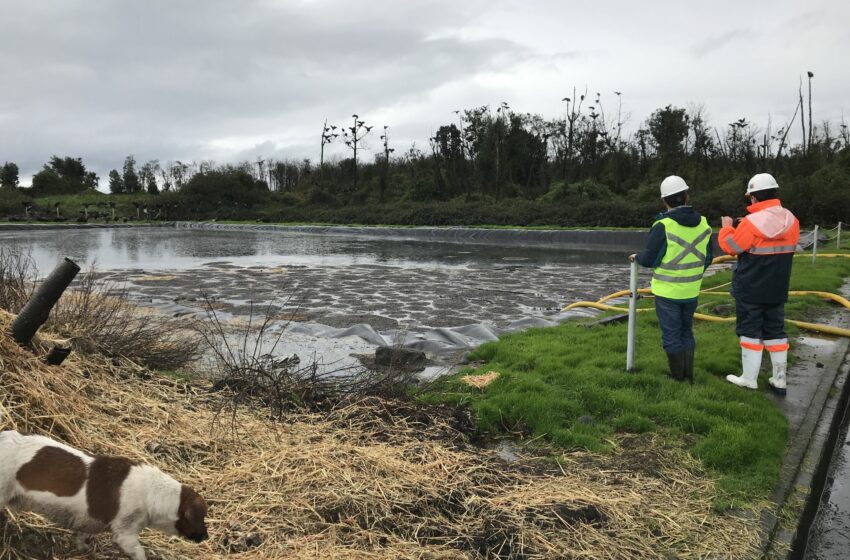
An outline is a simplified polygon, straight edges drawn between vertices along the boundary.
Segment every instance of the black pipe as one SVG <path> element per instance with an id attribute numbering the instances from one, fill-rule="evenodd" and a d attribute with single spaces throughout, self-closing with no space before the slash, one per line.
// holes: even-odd
<path id="1" fill-rule="evenodd" d="M 41 284 L 13 322 L 10 329 L 13 339 L 22 346 L 29 344 L 35 334 L 48 318 L 50 312 L 65 290 L 80 270 L 79 266 L 66 257 Z"/>

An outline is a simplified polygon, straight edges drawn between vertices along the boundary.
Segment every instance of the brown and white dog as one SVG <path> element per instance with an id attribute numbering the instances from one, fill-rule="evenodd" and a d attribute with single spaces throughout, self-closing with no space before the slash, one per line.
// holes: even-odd
<path id="1" fill-rule="evenodd" d="M 138 538 L 140 531 L 149 528 L 201 542 L 208 538 L 206 523 L 207 505 L 197 493 L 154 467 L 118 457 L 92 456 L 43 436 L 21 434 L 15 431 L 2 431 L 0 435 L 0 511 L 7 505 L 16 510 L 37 512 L 60 526 L 78 532 L 78 543 L 85 544 L 85 535 L 111 530 L 114 543 L 133 560 L 145 560 L 146 556 Z"/>

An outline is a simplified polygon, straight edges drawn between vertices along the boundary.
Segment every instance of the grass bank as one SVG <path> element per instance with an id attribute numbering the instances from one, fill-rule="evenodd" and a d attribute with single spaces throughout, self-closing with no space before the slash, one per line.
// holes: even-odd
<path id="1" fill-rule="evenodd" d="M 525 331 L 479 347 L 469 359 L 483 362 L 480 366 L 441 381 L 423 398 L 427 401 L 471 406 L 480 432 L 488 435 L 517 434 L 547 442 L 560 451 L 585 450 L 611 452 L 625 434 L 652 434 L 681 445 L 718 479 L 718 508 L 765 499 L 776 482 L 789 431 L 784 416 L 764 392 L 745 391 L 724 381 L 728 373 L 739 373 L 740 354 L 733 324 L 696 322 L 695 332 L 698 343 L 694 386 L 666 379 L 666 357 L 660 346 L 659 324 L 653 312 L 638 313 L 636 374 L 625 373 L 626 323 L 588 328 L 581 321 L 568 322 L 558 327 Z M 814 266 L 807 258 L 797 258 L 794 265 L 791 289 L 836 292 L 850 273 L 850 259 L 820 259 Z M 828 305 L 816 297 L 794 298 L 787 306 L 788 317 L 810 320 Z M 499 377 L 483 390 L 470 387 L 460 381 L 462 375 L 498 371 Z M 701 296 L 701 311 L 709 312 L 732 299 L 719 295 Z M 704 287 L 718 286 L 732 279 L 728 271 L 707 278 Z"/>
<path id="2" fill-rule="evenodd" d="M 412 226 L 468 226 L 541 228 L 592 228 L 609 229 L 613 226 L 628 228 L 646 228 L 660 208 L 657 203 L 638 203 L 615 200 L 595 201 L 577 200 L 552 202 L 514 198 L 498 200 L 485 197 L 475 200 L 456 199 L 434 202 L 400 201 L 381 203 L 372 200 L 345 204 L 331 197 L 314 200 L 300 198 L 287 193 L 261 193 L 261 202 L 253 201 L 222 203 L 212 196 L 200 197 L 183 193 L 112 195 L 97 192 L 36 198 L 30 215 L 50 219 L 56 218 L 56 204 L 59 203 L 59 219 L 76 220 L 87 207 L 90 216 L 96 214 L 111 217 L 114 203 L 115 219 L 136 219 L 138 205 L 147 205 L 154 217 L 158 211 L 162 218 L 187 220 L 227 220 L 272 223 L 346 224 Z M 21 217 L 24 213 L 21 203 L 29 199 L 23 192 L 15 191 L 14 200 L 5 205 L 0 195 L 0 217 Z"/>

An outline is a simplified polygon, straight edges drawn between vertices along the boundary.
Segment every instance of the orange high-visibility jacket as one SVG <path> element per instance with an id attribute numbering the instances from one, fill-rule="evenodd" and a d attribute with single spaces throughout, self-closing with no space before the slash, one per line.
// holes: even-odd
<path id="1" fill-rule="evenodd" d="M 786 301 L 793 257 L 799 238 L 799 221 L 790 211 L 782 207 L 778 198 L 753 204 L 748 207 L 749 215 L 741 221 L 737 227 L 725 227 L 720 230 L 717 241 L 723 251 L 732 255 L 738 255 L 738 264 L 733 277 L 733 294 L 738 298 L 748 302 L 768 304 L 782 303 Z"/>

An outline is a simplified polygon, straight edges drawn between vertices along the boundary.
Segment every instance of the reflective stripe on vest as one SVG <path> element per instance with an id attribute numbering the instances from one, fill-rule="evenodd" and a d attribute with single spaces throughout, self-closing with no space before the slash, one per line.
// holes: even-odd
<path id="1" fill-rule="evenodd" d="M 653 294 L 671 299 L 690 299 L 698 296 L 701 285 L 711 230 L 705 218 L 702 217 L 699 225 L 692 227 L 683 226 L 671 218 L 663 218 L 657 222 L 664 224 L 667 241 L 667 250 L 660 264 L 654 270 L 651 285 Z"/>
<path id="2" fill-rule="evenodd" d="M 796 245 L 788 245 L 786 246 L 773 246 L 751 247 L 748 252 L 752 254 L 770 254 L 793 253 L 796 251 Z"/>

